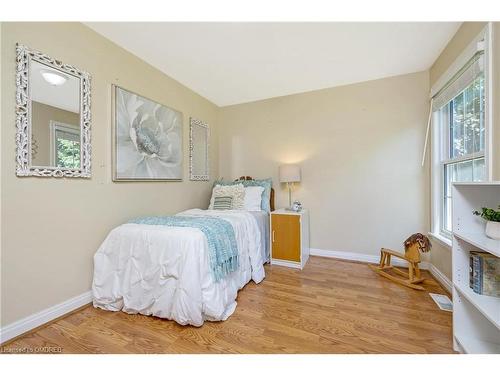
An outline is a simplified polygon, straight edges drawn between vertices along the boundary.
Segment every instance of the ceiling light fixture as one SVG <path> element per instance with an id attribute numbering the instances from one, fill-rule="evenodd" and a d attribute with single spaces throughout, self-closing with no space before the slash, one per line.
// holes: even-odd
<path id="1" fill-rule="evenodd" d="M 45 81 L 51 85 L 56 86 L 60 86 L 64 84 L 68 79 L 65 75 L 59 73 L 53 70 L 42 70 L 40 71 Z"/>

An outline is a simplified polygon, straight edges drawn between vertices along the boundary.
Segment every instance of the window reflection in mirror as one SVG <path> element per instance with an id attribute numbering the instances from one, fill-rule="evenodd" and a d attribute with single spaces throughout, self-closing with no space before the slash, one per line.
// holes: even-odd
<path id="1" fill-rule="evenodd" d="M 80 113 L 80 79 L 76 77 L 43 64 L 32 59 L 30 67 L 31 100 L 31 165 L 39 167 L 56 167 L 72 169 L 79 169 L 81 166 L 80 162 L 81 148 Z"/>

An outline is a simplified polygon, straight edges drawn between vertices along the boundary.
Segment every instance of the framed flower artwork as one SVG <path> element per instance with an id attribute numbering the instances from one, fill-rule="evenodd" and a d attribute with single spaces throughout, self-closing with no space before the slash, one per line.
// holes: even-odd
<path id="1" fill-rule="evenodd" d="M 183 164 L 182 144 L 183 122 L 182 113 L 117 86 L 113 86 L 114 146 L 113 181 L 138 181 L 153 180 L 157 181 L 182 180 Z"/>

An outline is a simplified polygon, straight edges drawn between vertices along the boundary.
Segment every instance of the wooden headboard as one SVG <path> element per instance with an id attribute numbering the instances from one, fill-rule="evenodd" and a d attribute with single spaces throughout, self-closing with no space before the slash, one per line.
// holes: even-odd
<path id="1" fill-rule="evenodd" d="M 274 199 L 275 193 L 273 188 L 271 186 L 270 201 L 270 207 L 271 211 L 274 211 L 275 209 Z M 254 180 L 252 177 L 248 176 L 242 176 L 237 179 L 234 181 L 250 180 Z"/>

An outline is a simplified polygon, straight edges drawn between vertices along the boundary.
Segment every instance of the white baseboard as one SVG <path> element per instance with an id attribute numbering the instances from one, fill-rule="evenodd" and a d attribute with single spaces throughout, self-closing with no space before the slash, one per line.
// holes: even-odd
<path id="1" fill-rule="evenodd" d="M 442 286 L 444 286 L 446 290 L 450 293 L 452 293 L 452 284 L 451 280 L 446 277 L 441 271 L 432 264 L 430 264 L 429 269 L 430 273 L 440 282 Z"/>
<path id="2" fill-rule="evenodd" d="M 373 255 L 360 253 L 330 250 L 310 248 L 310 255 L 324 257 L 363 262 L 377 264 L 380 260 L 380 255 Z M 399 259 L 393 257 L 391 260 L 393 265 L 400 266 L 407 266 L 407 262 L 403 260 Z M 429 269 L 429 265 L 428 262 L 420 262 L 420 269 Z"/>
<path id="3" fill-rule="evenodd" d="M 3 327 L 0 328 L 0 344 L 5 342 L 22 334 L 40 326 L 89 303 L 92 302 L 92 292 L 88 291 L 78 296 L 72 298 L 57 305 L 53 306 Z"/>

